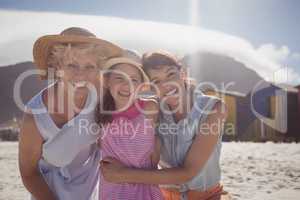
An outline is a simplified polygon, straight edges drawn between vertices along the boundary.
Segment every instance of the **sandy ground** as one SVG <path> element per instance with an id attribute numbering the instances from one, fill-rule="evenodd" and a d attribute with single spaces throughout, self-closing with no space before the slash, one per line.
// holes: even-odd
<path id="1" fill-rule="evenodd" d="M 0 142 L 0 200 L 25 200 L 29 199 L 29 195 L 28 194 L 25 190 L 23 185 L 22 184 L 18 168 L 18 163 L 17 159 L 18 153 L 18 143 L 14 142 Z"/>
<path id="2" fill-rule="evenodd" d="M 263 144 L 253 143 L 232 143 L 223 143 L 223 151 L 221 164 L 223 173 L 223 182 L 225 189 L 231 193 L 234 199 L 253 200 L 298 200 L 300 196 L 300 144 L 281 144 L 267 143 Z M 13 142 L 0 142 L 0 200 L 27 200 L 29 196 L 22 185 L 18 170 L 17 157 L 17 143 Z"/>
<path id="3" fill-rule="evenodd" d="M 271 143 L 224 143 L 223 148 L 221 165 L 222 163 L 223 181 L 226 189 L 233 195 L 234 199 L 269 200 L 300 200 L 300 144 L 276 144 L 269 142 Z"/>

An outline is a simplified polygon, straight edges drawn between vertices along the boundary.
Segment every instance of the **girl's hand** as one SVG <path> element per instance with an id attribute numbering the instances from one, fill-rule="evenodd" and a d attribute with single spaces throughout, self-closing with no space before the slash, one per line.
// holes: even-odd
<path id="1" fill-rule="evenodd" d="M 103 159 L 102 160 L 100 163 L 100 169 L 103 176 L 106 181 L 116 183 L 122 183 L 126 182 L 125 179 L 124 175 L 126 172 L 127 167 L 124 165 L 119 161 L 115 159 L 110 157 L 107 157 Z"/>

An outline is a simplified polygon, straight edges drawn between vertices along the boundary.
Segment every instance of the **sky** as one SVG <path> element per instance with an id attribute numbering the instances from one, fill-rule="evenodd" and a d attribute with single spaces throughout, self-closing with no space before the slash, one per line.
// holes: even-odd
<path id="1" fill-rule="evenodd" d="M 226 48 L 223 43 L 224 50 L 230 48 L 230 43 L 227 42 L 233 38 L 237 50 L 243 47 L 256 53 L 251 57 L 263 57 L 274 63 L 274 67 L 269 67 L 268 71 L 272 71 L 281 78 L 281 74 L 288 74 L 285 78 L 289 82 L 296 84 L 300 84 L 300 28 L 297 21 L 300 17 L 300 0 L 145 0 L 141 1 L 135 0 L 91 0 L 87 1 L 81 0 L 0 0 L 0 25 L 5 28 L 4 33 L 1 29 L 0 50 L 0 65 L 12 62 L 12 58 L 7 59 L 8 56 L 2 53 L 4 51 L 14 53 L 14 57 L 27 58 L 29 53 L 24 50 L 13 46 L 12 41 L 17 41 L 24 46 L 30 46 L 32 43 L 32 39 L 42 33 L 53 32 L 66 25 L 75 21 L 69 22 L 74 16 L 77 21 L 85 19 L 88 26 L 90 20 L 97 24 L 96 16 L 101 16 L 114 17 L 106 20 L 121 18 L 126 19 L 129 24 L 137 20 L 141 22 L 142 20 L 163 23 L 166 28 L 170 23 L 174 24 L 187 25 L 192 24 L 204 30 L 204 34 L 209 40 L 216 39 L 216 42 L 223 42 L 223 39 L 218 40 L 219 36 L 226 39 Z M 171 28 L 167 30 L 157 24 L 162 30 L 166 30 L 171 36 Z M 141 23 L 137 24 L 142 28 L 147 28 Z M 111 40 L 116 38 L 106 34 Z M 45 24 L 41 24 L 44 20 L 48 20 Z M 207 31 L 212 31 L 212 37 Z M 90 18 L 84 18 L 85 15 L 90 16 Z M 101 23 L 94 26 L 101 27 Z M 256 68 L 256 70 L 267 71 L 265 70 Z M 100 22 L 102 18 L 97 18 Z M 154 25 L 152 29 L 157 29 Z M 26 32 L 25 29 L 32 30 Z M 241 46 L 237 46 L 240 41 Z M 147 40 L 146 34 L 143 34 Z M 41 14 L 36 15 L 37 12 Z"/>

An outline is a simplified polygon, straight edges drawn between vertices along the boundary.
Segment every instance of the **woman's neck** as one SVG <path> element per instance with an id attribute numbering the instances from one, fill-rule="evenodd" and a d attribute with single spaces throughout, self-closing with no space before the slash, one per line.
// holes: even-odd
<path id="1" fill-rule="evenodd" d="M 176 123 L 185 118 L 190 111 L 193 105 L 193 90 L 187 87 L 185 87 L 184 90 L 184 95 L 181 95 L 181 97 L 179 100 L 179 104 L 173 107 L 170 104 L 169 106 L 171 110 L 177 110 L 174 114 L 173 112 L 173 116 Z"/>
<path id="2" fill-rule="evenodd" d="M 68 88 L 64 88 L 65 93 L 64 98 L 64 105 L 66 109 L 67 107 L 66 111 L 70 112 L 74 112 L 75 115 L 79 113 L 84 107 L 88 94 L 88 88 Z"/>
<path id="3" fill-rule="evenodd" d="M 80 112 L 83 108 L 85 104 L 88 94 L 88 90 L 76 91 L 72 89 L 66 87 L 66 85 L 62 82 L 58 82 L 58 83 L 53 86 L 54 87 L 49 88 L 47 93 L 45 93 L 45 96 L 44 101 L 47 107 L 50 114 L 61 123 L 69 121 L 71 119 Z"/>

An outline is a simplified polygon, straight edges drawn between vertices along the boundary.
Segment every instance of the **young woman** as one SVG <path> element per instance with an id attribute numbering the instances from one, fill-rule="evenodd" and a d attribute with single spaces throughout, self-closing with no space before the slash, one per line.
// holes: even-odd
<path id="1" fill-rule="evenodd" d="M 84 29 L 80 28 L 71 28 L 64 30 L 60 35 L 52 35 L 44 36 L 37 40 L 33 49 L 35 65 L 42 70 L 53 69 L 56 73 L 56 82 L 46 88 L 30 100 L 27 106 L 22 125 L 19 142 L 19 165 L 22 179 L 24 184 L 28 191 L 32 194 L 32 198 L 38 200 L 98 200 L 98 184 L 100 155 L 97 146 L 95 142 L 98 136 L 97 134 L 91 134 L 85 129 L 80 129 L 79 124 L 80 120 L 94 121 L 94 109 L 97 103 L 97 94 L 91 92 L 88 88 L 96 88 L 100 87 L 99 77 L 98 73 L 105 61 L 111 57 L 121 55 L 121 49 L 113 44 L 96 38 L 95 35 Z"/>
<path id="2" fill-rule="evenodd" d="M 219 160 L 221 151 L 221 136 L 223 122 L 226 117 L 226 113 L 222 108 L 222 104 L 220 100 L 216 98 L 204 95 L 194 87 L 188 84 L 186 80 L 186 72 L 182 65 L 174 56 L 167 52 L 160 51 L 145 54 L 143 58 L 143 67 L 153 84 L 160 98 L 160 102 L 161 114 L 159 118 L 159 125 L 157 129 L 161 140 L 161 169 L 155 169 L 149 170 L 126 167 L 116 160 L 108 157 L 103 159 L 107 161 L 101 166 L 102 174 L 107 181 L 118 183 L 133 183 L 162 184 L 161 189 L 165 199 L 176 200 L 182 199 L 195 200 L 205 200 L 224 199 L 222 187 L 220 184 L 221 173 L 219 164 Z"/>
<path id="3" fill-rule="evenodd" d="M 101 149 L 102 157 L 111 157 L 117 159 L 126 166 L 131 167 L 145 169 L 156 169 L 159 159 L 159 143 L 156 142 L 154 131 L 155 109 L 157 115 L 157 105 L 155 101 L 148 99 L 140 99 L 138 94 L 141 90 L 142 83 L 148 80 L 142 69 L 141 62 L 137 55 L 133 55 L 130 51 L 125 57 L 115 58 L 109 60 L 105 68 L 108 70 L 105 76 L 107 91 L 103 100 L 103 109 L 99 109 L 98 120 L 102 128 Z M 157 185 L 143 184 L 116 184 L 107 182 L 102 177 L 100 181 L 100 195 L 102 200 L 135 200 L 139 199 L 148 200 L 162 200 L 162 195 Z"/>

